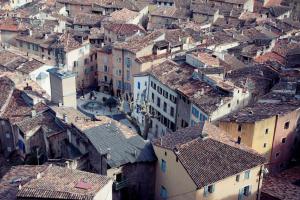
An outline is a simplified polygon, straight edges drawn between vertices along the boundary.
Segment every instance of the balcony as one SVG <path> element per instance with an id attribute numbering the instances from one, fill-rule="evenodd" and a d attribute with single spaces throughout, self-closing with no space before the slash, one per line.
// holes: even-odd
<path id="1" fill-rule="evenodd" d="M 113 186 L 113 188 L 117 191 L 122 189 L 128 186 L 129 182 L 128 179 L 126 179 L 124 180 L 116 182 L 118 181 L 114 181 Z"/>

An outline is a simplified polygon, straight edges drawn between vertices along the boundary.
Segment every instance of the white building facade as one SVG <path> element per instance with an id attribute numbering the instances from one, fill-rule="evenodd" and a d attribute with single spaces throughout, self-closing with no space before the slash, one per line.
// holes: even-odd
<path id="1" fill-rule="evenodd" d="M 160 137 L 166 134 L 167 130 L 174 131 L 176 130 L 176 125 L 177 101 L 178 95 L 176 92 L 159 81 L 154 77 L 150 75 L 146 75 L 138 76 L 138 75 L 134 77 L 134 104 L 133 117 L 143 126 L 145 122 L 144 112 L 148 112 L 151 114 L 150 133 L 155 137 Z"/>

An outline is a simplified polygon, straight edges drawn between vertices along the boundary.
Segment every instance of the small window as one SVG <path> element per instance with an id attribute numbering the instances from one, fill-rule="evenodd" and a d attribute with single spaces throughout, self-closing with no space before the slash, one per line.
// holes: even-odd
<path id="1" fill-rule="evenodd" d="M 215 186 L 213 185 L 209 185 L 211 186 L 205 186 L 204 189 L 204 195 L 206 198 L 209 194 L 214 192 L 215 188 Z"/>
<path id="2" fill-rule="evenodd" d="M 121 182 L 123 178 L 122 173 L 118 173 L 117 175 L 116 173 L 116 182 Z"/>
<path id="3" fill-rule="evenodd" d="M 162 88 L 158 86 L 157 87 L 157 92 L 160 94 L 162 94 Z"/>
<path id="4" fill-rule="evenodd" d="M 240 178 L 240 175 L 237 175 L 236 178 L 236 182 L 239 182 Z"/>
<path id="5" fill-rule="evenodd" d="M 242 128 L 242 125 L 238 125 L 238 132 L 241 132 Z"/>
<path id="6" fill-rule="evenodd" d="M 282 143 L 286 143 L 286 138 L 282 138 Z"/>
<path id="7" fill-rule="evenodd" d="M 163 107 L 163 111 L 166 112 L 167 112 L 167 104 L 168 103 L 164 102 Z"/>
<path id="8" fill-rule="evenodd" d="M 208 191 L 209 193 L 213 193 L 215 188 L 215 186 L 214 185 L 210 185 L 209 187 L 208 185 Z"/>
<path id="9" fill-rule="evenodd" d="M 239 136 L 238 135 L 237 142 L 238 144 L 242 144 L 241 143 L 242 138 Z"/>
<path id="10" fill-rule="evenodd" d="M 249 179 L 250 177 L 250 170 L 249 170 L 245 172 L 244 179 Z"/>
<path id="11" fill-rule="evenodd" d="M 140 89 L 140 85 L 141 85 L 139 81 L 137 84 L 137 88 Z"/>
<path id="12" fill-rule="evenodd" d="M 286 122 L 284 126 L 284 129 L 288 129 L 290 124 L 290 122 Z"/>
<path id="13" fill-rule="evenodd" d="M 239 100 L 237 100 L 237 104 L 239 104 Z"/>
<path id="14" fill-rule="evenodd" d="M 167 199 L 168 197 L 168 193 L 165 187 L 163 186 L 161 186 L 160 193 L 161 198 L 163 199 Z"/>
<path id="15" fill-rule="evenodd" d="M 167 156 L 167 152 L 165 150 L 165 156 Z"/>
<path id="16" fill-rule="evenodd" d="M 278 156 L 279 158 L 280 153 L 279 152 L 275 154 L 276 159 Z"/>
<path id="17" fill-rule="evenodd" d="M 166 171 L 166 161 L 162 159 L 161 162 L 161 171 L 165 173 Z"/>
<path id="18" fill-rule="evenodd" d="M 131 59 L 129 58 L 126 59 L 126 64 L 127 68 L 130 68 L 131 66 Z"/>
<path id="19" fill-rule="evenodd" d="M 108 66 L 106 65 L 104 65 L 104 72 L 108 72 Z"/>
<path id="20" fill-rule="evenodd" d="M 161 98 L 157 97 L 157 106 L 160 107 L 160 99 Z"/>
<path id="21" fill-rule="evenodd" d="M 174 108 L 172 106 L 170 110 L 170 114 L 173 118 L 174 114 Z"/>
<path id="22" fill-rule="evenodd" d="M 168 98 L 168 92 L 167 91 L 163 91 L 163 96 L 166 98 Z"/>
<path id="23" fill-rule="evenodd" d="M 13 151 L 11 149 L 11 147 L 7 147 L 7 151 L 9 152 Z"/>
<path id="24" fill-rule="evenodd" d="M 10 134 L 8 133 L 5 134 L 7 139 L 11 138 L 10 137 Z"/>
<path id="25" fill-rule="evenodd" d="M 244 191 L 243 192 L 244 196 L 249 196 L 250 194 L 250 186 L 246 186 L 245 188 L 244 186 Z"/>
<path id="26" fill-rule="evenodd" d="M 264 143 L 263 147 L 264 145 L 264 149 L 265 147 L 266 149 L 267 143 Z"/>
<path id="27" fill-rule="evenodd" d="M 265 134 L 268 134 L 268 129 L 265 129 Z"/>
<path id="28" fill-rule="evenodd" d="M 178 156 L 176 156 L 176 162 L 178 162 Z"/>
<path id="29" fill-rule="evenodd" d="M 228 105 L 228 108 L 232 107 L 231 106 L 230 102 Z"/>

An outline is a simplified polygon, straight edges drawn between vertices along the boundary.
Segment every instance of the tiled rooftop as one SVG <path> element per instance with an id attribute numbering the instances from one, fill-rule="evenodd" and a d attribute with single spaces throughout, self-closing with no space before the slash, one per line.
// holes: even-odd
<path id="1" fill-rule="evenodd" d="M 276 175 L 270 175 L 266 177 L 263 179 L 262 196 L 261 200 L 277 199 L 282 200 L 286 199 L 287 200 L 299 200 L 300 198 L 300 166 L 296 166 L 296 167 L 291 168 L 284 171 Z"/>
<path id="2" fill-rule="evenodd" d="M 129 22 L 129 21 L 134 19 L 135 18 L 139 15 L 139 13 L 134 11 L 129 10 L 126 8 L 121 9 L 123 10 L 118 10 L 110 14 L 111 19 L 109 20 L 113 20 L 111 21 L 119 23 L 124 23 Z"/>
<path id="3" fill-rule="evenodd" d="M 104 16 L 99 15 L 95 14 L 79 13 L 74 16 L 74 20 L 73 23 L 77 25 L 90 26 L 94 26 L 99 25 L 100 28 L 100 23 L 104 17 Z"/>
<path id="4" fill-rule="evenodd" d="M 158 65 L 152 67 L 149 73 L 165 85 L 174 90 L 177 90 L 189 97 L 191 101 L 201 108 L 205 113 L 209 114 L 216 110 L 222 102 L 227 102 L 231 97 L 224 96 L 224 95 L 218 92 L 211 86 L 205 82 L 193 79 L 192 76 L 194 72 L 194 68 L 187 64 L 178 65 L 178 64 L 170 60 L 167 60 L 162 63 Z"/>
<path id="5" fill-rule="evenodd" d="M 94 127 L 84 130 L 84 134 L 88 137 L 91 143 L 101 155 L 107 153 L 109 157 L 107 160 L 107 164 L 112 168 L 119 167 L 125 165 L 129 163 L 148 162 L 152 162 L 156 160 L 156 157 L 149 141 L 144 140 L 141 136 L 135 133 L 130 129 L 126 126 L 114 120 L 112 120 L 107 123 L 100 124 Z"/>
<path id="6" fill-rule="evenodd" d="M 57 133 L 64 131 L 64 128 L 57 123 L 56 124 L 55 116 L 49 111 L 48 111 L 38 114 L 34 117 L 28 118 L 24 120 L 17 124 L 17 125 L 24 134 L 26 134 L 30 132 L 31 131 L 41 129 L 48 135 L 46 136 L 50 136 Z"/>
<path id="7" fill-rule="evenodd" d="M 272 87 L 274 82 L 276 82 L 279 77 L 278 73 L 272 69 L 267 66 L 269 65 L 255 65 L 253 66 L 249 66 L 241 68 L 231 71 L 226 75 L 226 79 L 229 80 L 239 87 L 248 89 L 250 92 L 256 95 L 264 95 L 267 91 L 268 93 L 271 87 Z"/>
<path id="8" fill-rule="evenodd" d="M 131 52 L 135 53 L 152 44 L 153 46 L 156 40 L 163 35 L 163 31 L 157 30 L 145 36 L 136 36 L 132 38 L 125 42 L 115 44 L 114 47 L 114 48 L 119 49 L 125 49 Z"/>
<path id="9" fill-rule="evenodd" d="M 38 173 L 40 173 L 46 170 L 47 166 L 43 165 L 36 166 L 32 165 L 22 165 L 18 166 L 15 166 L 10 169 L 4 176 L 1 180 L 0 183 L 0 199 L 3 200 L 14 200 L 16 199 L 16 195 L 19 190 L 19 185 L 23 185 L 30 181 L 31 180 L 37 178 Z"/>
<path id="10" fill-rule="evenodd" d="M 254 60 L 259 63 L 266 63 L 268 61 L 276 61 L 281 64 L 285 64 L 286 62 L 285 58 L 280 55 L 279 55 L 274 52 L 268 52 L 255 58 Z"/>
<path id="11" fill-rule="evenodd" d="M 15 89 L 4 112 L 1 117 L 7 119 L 9 119 L 12 124 L 14 124 L 22 121 L 26 119 L 31 118 L 31 112 L 34 108 L 35 109 L 37 113 L 45 111 L 47 108 L 47 106 L 43 103 L 39 103 L 33 106 L 28 105 L 21 96 L 21 91 L 17 89 Z"/>
<path id="12" fill-rule="evenodd" d="M 223 131 L 208 122 L 206 122 L 194 127 L 188 127 L 166 135 L 160 139 L 158 139 L 153 143 L 156 146 L 173 150 L 178 157 L 179 160 L 198 188 L 201 188 L 230 176 L 234 175 L 265 163 L 265 159 L 249 148 L 242 144 L 238 144 Z M 202 136 L 202 134 L 207 134 L 207 136 Z"/>
<path id="13" fill-rule="evenodd" d="M 219 67 L 220 65 L 220 59 L 213 55 L 205 52 L 196 53 L 198 52 L 193 52 L 193 56 L 194 54 L 203 64 L 212 67 Z"/>
<path id="14" fill-rule="evenodd" d="M 178 8 L 171 6 L 173 7 L 158 6 L 160 7 L 156 7 L 156 8 L 153 12 L 149 13 L 153 16 L 170 17 L 168 18 L 182 19 L 186 18 L 186 14 L 184 10 L 176 9 Z"/>
<path id="15" fill-rule="evenodd" d="M 105 25 L 104 28 L 113 33 L 118 35 L 125 36 L 131 36 L 139 32 L 144 33 L 145 33 L 145 30 L 139 26 L 134 24 L 117 24 L 112 23 Z"/>
<path id="16" fill-rule="evenodd" d="M 91 200 L 95 197 L 96 193 L 100 191 L 110 180 L 108 177 L 96 174 L 61 167 L 53 166 L 49 166 L 46 170 L 41 173 L 41 177 L 37 179 L 33 179 L 24 185 L 22 186 L 21 190 L 18 191 L 17 196 L 19 198 L 29 198 L 52 199 L 72 199 Z"/>
<path id="17" fill-rule="evenodd" d="M 297 109 L 300 107 L 300 102 L 296 100 L 288 101 L 282 101 L 281 99 L 275 100 L 277 99 L 272 99 L 276 101 L 270 102 L 262 102 L 254 103 L 256 104 L 244 108 L 236 112 L 232 113 L 225 117 L 220 120 L 228 122 L 231 121 L 239 123 L 251 123 L 259 121 L 270 118 L 277 115 L 284 115 Z M 280 94 L 280 98 L 284 98 L 282 94 Z"/>
<path id="18" fill-rule="evenodd" d="M 14 89 L 15 84 L 10 79 L 5 76 L 6 77 L 0 77 L 0 109 L 0 116 L 2 113 L 5 109 Z"/>

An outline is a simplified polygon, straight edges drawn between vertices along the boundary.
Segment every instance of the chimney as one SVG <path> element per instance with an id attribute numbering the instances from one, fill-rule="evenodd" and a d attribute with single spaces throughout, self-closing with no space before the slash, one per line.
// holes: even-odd
<path id="1" fill-rule="evenodd" d="M 134 153 L 135 154 L 133 154 L 136 159 L 137 157 L 137 150 L 135 148 Z"/>
<path id="2" fill-rule="evenodd" d="M 204 88 L 201 88 L 201 95 L 204 95 L 205 91 Z"/>
<path id="3" fill-rule="evenodd" d="M 70 169 L 70 165 L 69 161 L 64 162 L 66 163 L 66 167 L 69 169 Z"/>
<path id="4" fill-rule="evenodd" d="M 239 136 L 238 135 L 237 144 L 241 144 L 241 137 Z"/>
<path id="5" fill-rule="evenodd" d="M 32 118 L 36 116 L 36 110 L 34 108 L 31 112 L 31 116 Z"/>
<path id="6" fill-rule="evenodd" d="M 179 155 L 180 151 L 179 153 L 179 150 L 175 147 L 173 150 L 176 155 Z"/>
<path id="7" fill-rule="evenodd" d="M 68 123 L 68 118 L 67 114 L 63 114 L 63 119 L 65 123 Z"/>
<path id="8" fill-rule="evenodd" d="M 202 131 L 200 134 L 200 138 L 203 140 L 207 139 L 208 138 L 208 134 L 207 133 Z"/>
<path id="9" fill-rule="evenodd" d="M 199 71 L 198 69 L 194 69 L 194 71 L 192 75 L 192 79 L 196 80 L 200 80 Z"/>
<path id="10" fill-rule="evenodd" d="M 111 149 L 109 148 L 107 148 L 107 160 L 110 160 L 111 158 L 111 154 L 110 156 Z"/>

